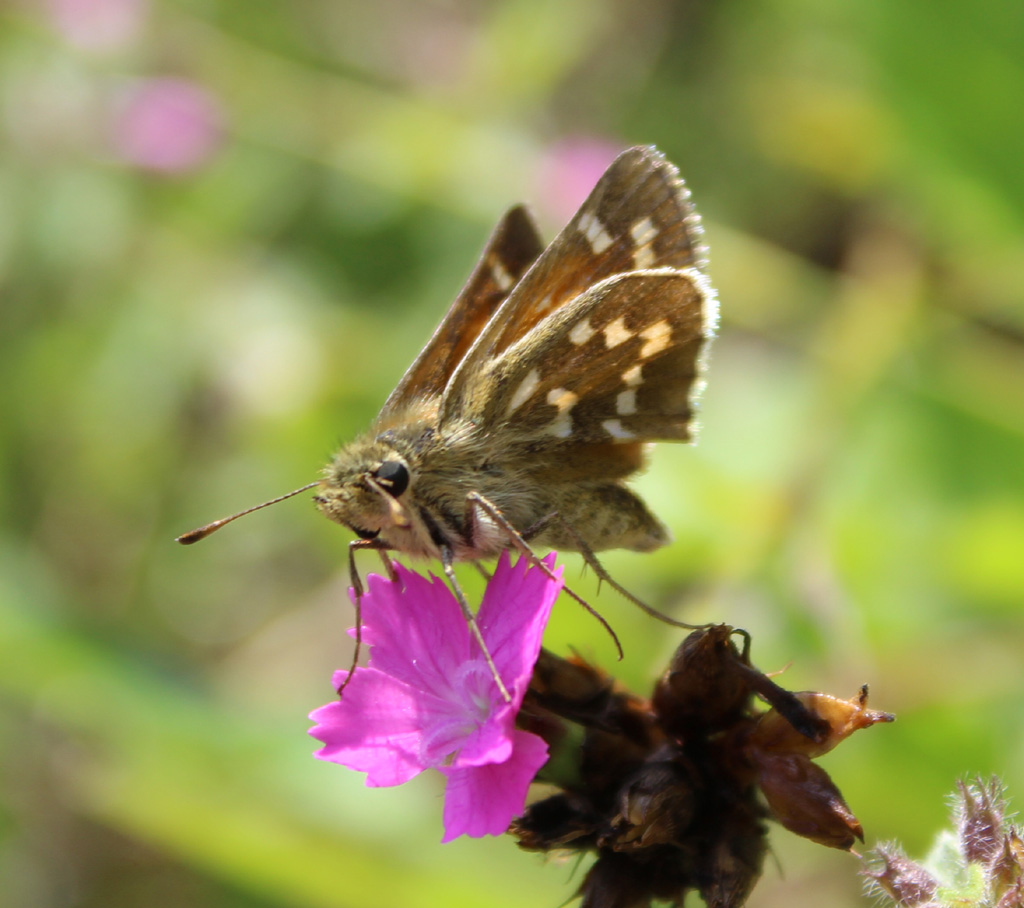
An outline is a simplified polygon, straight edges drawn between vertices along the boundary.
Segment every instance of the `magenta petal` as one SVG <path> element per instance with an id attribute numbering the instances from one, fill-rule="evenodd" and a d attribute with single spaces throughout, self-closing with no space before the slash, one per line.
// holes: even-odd
<path id="1" fill-rule="evenodd" d="M 509 553 L 501 555 L 493 577 L 486 590 L 478 617 L 478 621 L 500 676 L 513 693 L 513 703 L 518 708 L 526 691 L 540 650 L 543 633 L 554 602 L 562 589 L 561 568 L 554 572 L 556 579 L 550 579 L 540 567 L 533 566 L 523 557 L 513 567 L 510 563 Z M 556 555 L 552 552 L 542 560 L 550 568 L 554 566 Z"/>
<path id="2" fill-rule="evenodd" d="M 308 733 L 325 744 L 316 754 L 318 758 L 344 765 L 355 770 L 367 773 L 367 785 L 373 787 L 397 785 L 409 780 L 427 767 L 420 760 L 420 747 L 422 732 L 418 706 L 419 695 L 405 684 L 370 668 L 359 670 L 346 689 L 343 697 L 312 712 L 309 717 L 317 724 Z"/>
<path id="3" fill-rule="evenodd" d="M 547 760 L 548 749 L 546 743 L 537 735 L 516 729 L 513 733 L 513 749 L 510 759 L 503 763 L 464 768 L 446 767 L 441 769 L 448 779 L 446 790 L 443 820 L 445 832 L 442 842 L 448 842 L 462 835 L 477 837 L 503 834 L 513 819 L 522 814 L 529 786 L 539 769 Z"/>
<path id="4" fill-rule="evenodd" d="M 500 700 L 498 704 L 493 705 L 491 711 L 484 722 L 465 737 L 452 765 L 456 767 L 478 766 L 490 763 L 501 763 L 507 761 L 512 753 L 513 747 L 512 735 L 516 712 L 512 705 Z"/>
<path id="5" fill-rule="evenodd" d="M 370 575 L 362 606 L 365 619 L 362 639 L 371 647 L 369 666 L 443 698 L 451 688 L 451 678 L 470 657 L 468 628 L 453 594 L 441 580 L 432 576 L 429 580 L 397 563 L 398 584 L 378 575 Z"/>

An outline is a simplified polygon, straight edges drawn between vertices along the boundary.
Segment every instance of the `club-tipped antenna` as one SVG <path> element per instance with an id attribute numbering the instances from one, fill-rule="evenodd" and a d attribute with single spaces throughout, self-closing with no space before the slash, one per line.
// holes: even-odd
<path id="1" fill-rule="evenodd" d="M 203 539 L 222 527 L 238 518 L 295 496 L 320 484 L 319 480 L 307 484 L 290 492 L 237 513 L 225 518 L 220 519 L 185 533 L 177 537 L 175 541 L 184 545 L 190 545 Z"/>

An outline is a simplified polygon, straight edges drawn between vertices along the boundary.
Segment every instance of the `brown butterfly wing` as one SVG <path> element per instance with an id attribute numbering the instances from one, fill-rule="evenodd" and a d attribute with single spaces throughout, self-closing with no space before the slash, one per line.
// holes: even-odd
<path id="1" fill-rule="evenodd" d="M 664 268 L 703 268 L 705 253 L 699 219 L 675 167 L 653 148 L 637 147 L 622 153 L 608 169 L 572 220 L 519 282 L 472 345 L 447 386 L 442 403 L 442 419 L 466 416 L 466 398 L 480 396 L 470 387 L 482 367 L 555 312 L 604 279 L 618 273 Z"/>
<path id="2" fill-rule="evenodd" d="M 664 268 L 629 272 L 606 279 L 559 310 L 486 365 L 474 383 L 466 406 L 473 419 L 527 457 L 532 453 L 545 456 L 579 446 L 634 445 L 645 441 L 691 439 L 692 395 L 698 379 L 702 348 L 709 334 L 708 313 L 713 307 L 713 293 L 705 276 L 697 270 Z"/>
<path id="3" fill-rule="evenodd" d="M 381 417 L 400 409 L 412 401 L 439 396 L 456 368 L 482 330 L 519 280 L 542 252 L 543 245 L 532 219 L 524 206 L 515 206 L 507 212 L 492 233 L 472 274 L 430 339 L 386 401 L 381 411 Z"/>

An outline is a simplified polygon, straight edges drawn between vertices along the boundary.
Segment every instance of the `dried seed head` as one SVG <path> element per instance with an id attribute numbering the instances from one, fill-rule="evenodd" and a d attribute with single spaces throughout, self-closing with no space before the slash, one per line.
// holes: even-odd
<path id="1" fill-rule="evenodd" d="M 767 847 L 767 810 L 757 789 L 784 827 L 822 844 L 847 849 L 862 835 L 861 827 L 826 774 L 809 757 L 829 749 L 855 730 L 893 717 L 867 709 L 864 692 L 850 701 L 819 694 L 792 695 L 750 664 L 747 645 L 737 648 L 734 628 L 718 626 L 694 630 L 678 649 L 649 702 L 623 691 L 605 675 L 578 659 L 566 660 L 543 653 L 519 718 L 520 725 L 538 733 L 552 746 L 553 758 L 575 769 L 558 777 L 562 792 L 532 805 L 509 829 L 526 849 L 592 851 L 598 856 L 580 888 L 581 908 L 644 908 L 657 898 L 679 904 L 694 890 L 713 908 L 737 908 L 744 903 L 759 875 Z M 763 715 L 756 710 L 759 699 L 773 707 Z M 566 761 L 561 751 L 576 751 Z"/>

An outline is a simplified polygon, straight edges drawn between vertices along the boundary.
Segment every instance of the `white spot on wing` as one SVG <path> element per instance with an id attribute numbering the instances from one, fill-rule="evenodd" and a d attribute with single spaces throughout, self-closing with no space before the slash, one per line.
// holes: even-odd
<path id="1" fill-rule="evenodd" d="M 574 345 L 581 346 L 587 343 L 596 333 L 587 319 L 583 319 L 572 328 L 568 335 L 569 339 Z"/>
<path id="2" fill-rule="evenodd" d="M 538 314 L 542 315 L 545 314 L 553 308 L 554 302 L 552 294 L 548 294 L 534 306 L 534 311 Z"/>
<path id="3" fill-rule="evenodd" d="M 575 404 L 578 400 L 578 395 L 563 388 L 556 388 L 548 392 L 547 401 L 549 404 L 557 407 L 560 413 L 568 412 Z"/>
<path id="4" fill-rule="evenodd" d="M 491 261 L 491 273 L 495 283 L 501 291 L 508 291 L 514 283 L 512 277 L 499 260 L 495 259 Z"/>
<path id="5" fill-rule="evenodd" d="M 578 224 L 578 228 L 590 244 L 595 254 L 601 254 L 612 244 L 613 240 L 595 214 L 589 211 L 581 214 Z"/>
<path id="6" fill-rule="evenodd" d="M 636 391 L 633 389 L 629 389 L 619 393 L 617 397 L 616 411 L 620 416 L 636 414 Z"/>
<path id="7" fill-rule="evenodd" d="M 636 246 L 633 257 L 635 265 L 640 270 L 651 268 L 656 263 L 656 256 L 652 246 L 659 232 L 649 217 L 645 217 L 635 222 L 631 228 L 631 235 Z"/>
<path id="8" fill-rule="evenodd" d="M 671 335 L 671 328 L 667 320 L 663 319 L 640 332 L 640 336 L 646 341 L 640 351 L 640 358 L 645 359 L 649 358 L 664 350 L 668 346 Z"/>
<path id="9" fill-rule="evenodd" d="M 606 346 L 610 349 L 628 340 L 633 336 L 633 332 L 629 331 L 625 326 L 624 317 L 620 316 L 603 329 Z"/>
<path id="10" fill-rule="evenodd" d="M 656 261 L 656 257 L 652 249 L 648 246 L 639 246 L 634 252 L 633 256 L 635 267 L 639 270 L 644 270 L 652 268 Z"/>
<path id="11" fill-rule="evenodd" d="M 632 440 L 635 436 L 628 430 L 624 428 L 619 420 L 615 419 L 610 419 L 602 422 L 602 426 L 605 430 L 610 435 L 615 439 L 624 440 Z"/>
<path id="12" fill-rule="evenodd" d="M 572 435 L 571 410 L 578 400 L 578 395 L 563 388 L 557 388 L 549 391 L 546 402 L 558 408 L 558 414 L 548 429 L 548 433 L 558 437 L 568 437 Z"/>
<path id="13" fill-rule="evenodd" d="M 650 245 L 658 235 L 658 231 L 649 217 L 645 217 L 635 222 L 631 229 L 631 235 L 636 245 L 641 246 Z"/>
<path id="14" fill-rule="evenodd" d="M 637 364 L 626 370 L 622 375 L 622 379 L 628 388 L 636 388 L 642 383 L 641 366 Z"/>
<path id="15" fill-rule="evenodd" d="M 510 414 L 532 397 L 540 384 L 540 377 L 538 369 L 532 369 L 523 380 L 511 398 L 508 409 L 508 413 Z"/>

